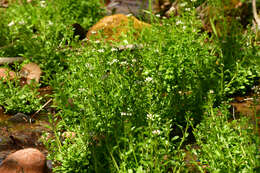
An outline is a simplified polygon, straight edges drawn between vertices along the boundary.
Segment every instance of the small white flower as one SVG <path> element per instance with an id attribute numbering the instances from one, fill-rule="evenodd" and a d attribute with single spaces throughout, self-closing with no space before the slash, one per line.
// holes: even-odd
<path id="1" fill-rule="evenodd" d="M 191 2 L 196 2 L 198 0 L 191 0 Z"/>
<path id="2" fill-rule="evenodd" d="M 154 116 L 151 114 L 147 114 L 147 119 L 153 120 Z"/>
<path id="3" fill-rule="evenodd" d="M 241 17 L 239 16 L 236 17 L 237 20 L 241 20 Z"/>
<path id="4" fill-rule="evenodd" d="M 149 73 L 150 72 L 146 71 L 145 70 L 144 75 L 148 75 Z"/>
<path id="5" fill-rule="evenodd" d="M 128 41 L 127 40 L 123 40 L 124 43 L 127 44 L 128 44 Z"/>
<path id="6" fill-rule="evenodd" d="M 209 90 L 210 95 L 211 94 L 214 94 L 214 90 Z"/>
<path id="7" fill-rule="evenodd" d="M 183 30 L 187 29 L 186 28 L 186 26 L 183 26 Z"/>
<path id="8" fill-rule="evenodd" d="M 89 40 L 87 37 L 82 40 L 84 42 L 85 42 Z"/>
<path id="9" fill-rule="evenodd" d="M 99 42 L 101 41 L 98 40 L 94 41 L 94 43 L 101 43 Z"/>
<path id="10" fill-rule="evenodd" d="M 121 112 L 121 116 L 124 116 L 128 114 L 125 112 Z"/>
<path id="11" fill-rule="evenodd" d="M 83 92 L 87 89 L 84 88 L 79 88 L 78 91 Z"/>
<path id="12" fill-rule="evenodd" d="M 16 22 L 12 21 L 7 25 L 10 27 L 14 25 L 15 23 Z"/>
<path id="13" fill-rule="evenodd" d="M 187 3 L 185 2 L 183 3 L 182 4 L 181 2 L 180 7 L 183 7 L 187 5 Z"/>
<path id="14" fill-rule="evenodd" d="M 161 131 L 160 133 L 160 130 L 155 130 L 151 132 L 156 135 L 160 135 Z"/>
<path id="15" fill-rule="evenodd" d="M 132 61 L 134 64 L 137 60 L 136 59 L 132 59 Z"/>
<path id="16" fill-rule="evenodd" d="M 115 63 L 119 61 L 117 59 L 113 59 L 112 63 Z"/>
<path id="17" fill-rule="evenodd" d="M 19 21 L 18 23 L 21 25 L 25 24 L 25 21 L 23 20 Z"/>
<path id="18" fill-rule="evenodd" d="M 40 2 L 40 6 L 43 8 L 47 7 L 46 6 L 46 2 L 43 0 L 41 1 Z"/>
<path id="19" fill-rule="evenodd" d="M 260 90 L 260 86 L 253 86 L 251 89 L 258 94 L 259 94 Z"/>
<path id="20" fill-rule="evenodd" d="M 47 23 L 51 26 L 54 24 L 52 23 L 54 22 L 50 21 Z"/>
<path id="21" fill-rule="evenodd" d="M 119 64 L 121 65 L 127 65 L 129 64 L 125 61 L 124 61 Z"/>
<path id="22" fill-rule="evenodd" d="M 96 34 L 98 32 L 94 31 L 91 31 L 92 34 Z"/>
<path id="23" fill-rule="evenodd" d="M 160 14 L 156 14 L 156 17 L 160 18 L 161 17 Z"/>
<path id="24" fill-rule="evenodd" d="M 89 70 L 93 70 L 93 66 L 89 63 L 87 63 L 86 62 L 85 67 L 91 69 Z"/>
<path id="25" fill-rule="evenodd" d="M 118 60 L 117 59 L 113 59 L 112 61 L 107 64 L 111 65 L 118 62 Z"/>
<path id="26" fill-rule="evenodd" d="M 101 49 L 97 50 L 98 52 L 103 53 L 104 51 L 104 49 Z"/>
<path id="27" fill-rule="evenodd" d="M 190 11 L 192 9 L 188 8 L 185 8 L 186 11 Z"/>
<path id="28" fill-rule="evenodd" d="M 176 22 L 176 26 L 177 25 L 183 24 L 183 22 L 179 20 Z"/>
<path id="29" fill-rule="evenodd" d="M 124 47 L 127 49 L 133 49 L 134 47 L 134 45 L 133 44 L 129 44 Z"/>
<path id="30" fill-rule="evenodd" d="M 112 48 L 111 51 L 114 52 L 112 51 L 117 51 L 117 49 L 116 48 Z"/>
<path id="31" fill-rule="evenodd" d="M 147 77 L 145 80 L 145 82 L 150 82 L 154 79 L 151 77 Z"/>
<path id="32" fill-rule="evenodd" d="M 133 113 L 121 112 L 121 116 L 131 116 L 132 114 Z"/>
<path id="33" fill-rule="evenodd" d="M 177 9 L 173 6 L 168 10 L 171 11 L 175 11 Z"/>

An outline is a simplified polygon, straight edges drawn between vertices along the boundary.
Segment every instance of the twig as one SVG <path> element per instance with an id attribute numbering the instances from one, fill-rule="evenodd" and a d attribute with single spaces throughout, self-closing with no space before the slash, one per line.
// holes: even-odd
<path id="1" fill-rule="evenodd" d="M 52 98 L 50 99 L 38 110 L 30 117 L 32 118 L 37 114 L 47 105 L 52 101 Z"/>
<path id="2" fill-rule="evenodd" d="M 10 64 L 16 62 L 20 62 L 24 60 L 24 58 L 22 57 L 0 57 L 0 65 L 5 64 L 5 63 Z"/>
<path id="3" fill-rule="evenodd" d="M 257 25 L 257 30 L 260 30 L 260 19 L 257 13 L 256 2 L 256 0 L 252 0 L 253 15 L 256 23 Z"/>
<path id="4" fill-rule="evenodd" d="M 233 119 L 236 120 L 235 115 L 235 107 L 233 105 L 232 107 Z"/>

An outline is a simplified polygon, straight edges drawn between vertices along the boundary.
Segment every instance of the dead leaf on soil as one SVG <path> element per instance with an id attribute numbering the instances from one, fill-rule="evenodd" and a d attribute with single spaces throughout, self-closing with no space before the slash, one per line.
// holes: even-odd
<path id="1" fill-rule="evenodd" d="M 26 80 L 26 84 L 30 84 L 34 79 L 35 81 L 35 82 L 39 83 L 42 72 L 39 66 L 40 65 L 38 65 L 34 63 L 27 63 L 29 64 L 25 64 L 22 68 L 20 72 L 20 76 Z"/>

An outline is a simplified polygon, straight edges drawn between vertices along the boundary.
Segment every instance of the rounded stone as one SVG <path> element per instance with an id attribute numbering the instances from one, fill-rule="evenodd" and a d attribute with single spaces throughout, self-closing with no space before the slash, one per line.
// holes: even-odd
<path id="1" fill-rule="evenodd" d="M 19 150 L 14 153 L 10 154 L 2 163 L 0 167 L 0 172 L 3 173 L 14 173 L 18 172 L 29 173 L 45 173 L 49 172 L 46 170 L 48 170 L 46 166 L 46 159 L 43 153 L 42 153 L 37 149 L 32 148 L 29 148 L 25 149 Z"/>
<path id="2" fill-rule="evenodd" d="M 16 123 L 33 123 L 36 121 L 29 116 L 25 114 L 21 113 L 18 113 L 8 119 L 9 122 Z"/>
<path id="3" fill-rule="evenodd" d="M 143 29 L 151 26 L 150 24 L 140 21 L 136 18 L 133 16 L 128 16 L 121 14 L 114 14 L 116 15 L 107 16 L 101 19 L 94 25 L 90 28 L 87 34 L 87 39 L 96 40 L 104 39 L 106 41 L 120 41 L 122 36 L 128 33 L 130 33 L 131 29 L 134 29 L 135 31 L 136 32 L 132 33 L 134 37 L 137 37 L 141 31 Z"/>

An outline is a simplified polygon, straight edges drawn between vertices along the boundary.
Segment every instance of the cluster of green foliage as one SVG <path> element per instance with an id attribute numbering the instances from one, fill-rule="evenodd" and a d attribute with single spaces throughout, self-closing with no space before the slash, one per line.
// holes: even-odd
<path id="1" fill-rule="evenodd" d="M 205 168 L 209 172 L 257 172 L 259 168 L 259 158 L 257 157 L 258 149 L 257 145 L 259 142 L 258 136 L 256 135 L 257 131 L 253 127 L 258 127 L 248 121 L 244 116 L 240 119 L 235 119 L 235 118 L 231 121 L 229 121 L 230 117 L 230 111 L 228 110 L 228 106 L 224 104 L 219 106 L 220 107 L 213 108 L 214 94 L 210 94 L 207 108 L 208 108 L 204 118 L 202 122 L 195 128 L 193 132 L 195 136 L 196 140 L 196 144 L 200 148 L 196 150 L 191 148 L 192 153 L 198 157 Z M 203 170 L 203 166 L 197 165 L 200 170 Z"/>
<path id="2" fill-rule="evenodd" d="M 54 172 L 185 172 L 200 171 L 221 172 L 227 170 L 231 172 L 252 172 L 258 165 L 256 157 L 257 140 L 250 127 L 243 129 L 247 120 L 236 120 L 229 122 L 230 116 L 226 108 L 227 96 L 239 92 L 244 93 L 248 87 L 252 87 L 255 78 L 260 77 L 257 51 L 260 47 L 254 43 L 254 33 L 243 34 L 242 27 L 234 20 L 235 29 L 230 33 L 210 35 L 201 30 L 202 26 L 201 22 L 197 17 L 193 2 L 185 3 L 179 8 L 183 12 L 179 15 L 168 19 L 160 19 L 151 15 L 152 26 L 143 31 L 138 39 L 133 38 L 129 35 L 124 36 L 121 42 L 113 45 L 95 41 L 90 41 L 83 46 L 77 39 L 73 39 L 71 25 L 77 22 L 87 28 L 96 22 L 102 15 L 98 0 L 85 1 L 58 0 L 54 1 L 36 1 L 31 4 L 20 5 L 14 4 L 7 9 L 4 14 L 0 15 L 3 19 L 0 23 L 3 27 L 1 46 L 9 45 L 0 49 L 0 55 L 7 56 L 23 55 L 40 64 L 44 71 L 43 83 L 53 86 L 55 106 L 58 112 L 56 115 L 60 122 L 53 128 L 55 136 L 45 143 L 49 151 L 49 158 L 55 162 Z M 3 104 L 7 96 L 17 91 L 24 93 L 31 93 L 26 88 L 20 89 L 1 83 L 0 90 L 0 105 L 13 109 L 24 104 Z M 187 150 L 190 150 L 199 161 L 194 160 L 187 164 Z M 72 138 L 62 138 L 62 132 L 75 132 L 76 136 Z M 198 149 L 189 148 L 187 144 L 192 138 Z M 35 94 L 29 100 L 34 107 Z M 126 45 L 123 50 L 116 45 Z M 217 116 L 218 110 L 222 114 Z M 126 46 L 132 45 L 133 49 Z M 189 165 L 196 166 L 192 169 Z"/>
<path id="3" fill-rule="evenodd" d="M 69 0 L 41 1 L 37 0 L 27 4 L 26 0 L 21 1 L 23 2 L 10 3 L 8 8 L 3 11 L 0 16 L 1 21 L 0 50 L 0 56 L 22 56 L 36 63 L 39 63 L 45 72 L 45 76 L 46 80 L 51 78 L 58 71 L 62 71 L 66 65 L 66 57 L 62 51 L 64 47 L 67 47 L 73 37 L 73 29 L 72 24 L 79 23 L 84 27 L 88 28 L 96 22 L 104 15 L 100 8 L 100 4 L 98 0 L 78 1 Z"/>
<path id="4" fill-rule="evenodd" d="M 26 85 L 23 87 L 20 86 L 20 84 L 19 80 L 12 81 L 8 81 L 0 80 L 0 105 L 4 107 L 6 112 L 9 113 L 15 113 L 19 112 L 28 113 L 33 113 L 40 108 L 41 104 L 42 97 L 39 96 L 39 92 L 37 91 L 37 87 L 32 85 Z"/>
<path id="5" fill-rule="evenodd" d="M 89 27 L 99 20 L 103 15 L 103 13 L 98 0 L 79 1 L 67 0 L 43 1 L 33 1 L 29 3 L 25 0 L 14 3 L 10 2 L 8 8 L 1 10 L 0 15 L 0 25 L 1 29 L 0 36 L 0 57 L 12 57 L 21 56 L 25 58 L 27 62 L 34 62 L 39 64 L 44 74 L 41 78 L 41 86 L 49 85 L 51 79 L 53 79 L 58 72 L 62 72 L 67 65 L 66 60 L 68 58 L 64 51 L 64 47 L 68 46 L 73 38 L 73 28 L 71 24 L 78 23 L 87 28 Z M 1 93 L 0 105 L 4 107 L 6 111 L 14 113 L 16 112 L 31 113 L 36 111 L 39 107 L 40 103 L 38 95 L 39 93 L 28 87 L 21 88 L 18 84 L 15 84 L 15 88 L 12 84 L 8 85 L 1 85 Z"/>

